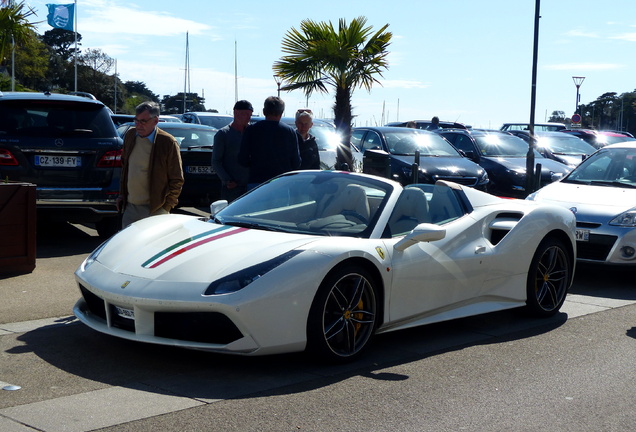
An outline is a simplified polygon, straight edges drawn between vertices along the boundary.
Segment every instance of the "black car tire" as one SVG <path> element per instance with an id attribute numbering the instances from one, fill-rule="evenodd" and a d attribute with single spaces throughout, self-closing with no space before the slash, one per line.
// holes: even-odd
<path id="1" fill-rule="evenodd" d="M 357 266 L 347 265 L 333 270 L 322 282 L 313 301 L 310 311 L 307 324 L 307 351 L 319 357 L 323 360 L 334 363 L 340 363 L 353 360 L 359 357 L 369 344 L 375 332 L 378 322 L 378 301 L 377 284 L 374 277 L 366 270 Z"/>
<path id="2" fill-rule="evenodd" d="M 563 304 L 572 279 L 573 265 L 572 258 L 562 241 L 555 238 L 546 238 L 539 245 L 531 262 L 527 280 L 527 293 L 526 308 L 532 315 L 544 317 L 551 316 L 557 313 Z"/>

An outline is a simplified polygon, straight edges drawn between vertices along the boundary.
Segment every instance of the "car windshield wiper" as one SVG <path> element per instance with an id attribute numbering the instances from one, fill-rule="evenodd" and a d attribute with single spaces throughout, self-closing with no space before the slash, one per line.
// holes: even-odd
<path id="1" fill-rule="evenodd" d="M 233 226 L 252 229 L 256 229 L 268 231 L 279 232 L 288 232 L 280 227 L 278 227 L 267 225 L 263 225 L 251 222 L 229 221 L 231 222 L 217 222 L 226 225 Z"/>
<path id="2" fill-rule="evenodd" d="M 636 188 L 636 185 L 631 184 L 629 183 L 625 183 L 618 181 L 604 181 L 594 180 L 589 182 L 589 184 L 593 185 L 608 186 L 618 187 L 631 188 Z"/>

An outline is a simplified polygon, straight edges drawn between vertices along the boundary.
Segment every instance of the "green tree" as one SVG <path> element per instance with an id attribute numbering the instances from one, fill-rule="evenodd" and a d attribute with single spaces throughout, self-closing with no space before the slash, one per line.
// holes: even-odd
<path id="1" fill-rule="evenodd" d="M 49 51 L 48 47 L 40 41 L 34 31 L 32 36 L 27 39 L 15 53 L 15 78 L 25 87 L 35 90 L 41 90 L 50 88 L 49 69 L 48 55 Z"/>
<path id="2" fill-rule="evenodd" d="M 41 37 L 43 43 L 49 46 L 55 55 L 56 55 L 66 62 L 72 62 L 75 51 L 75 36 L 74 32 L 63 29 L 55 28 L 45 32 Z M 79 54 L 82 36 L 78 32 L 77 36 L 78 46 L 77 50 Z"/>
<path id="3" fill-rule="evenodd" d="M 147 87 L 145 83 L 140 81 L 125 81 L 124 86 L 130 96 L 134 95 L 139 96 L 145 97 L 144 101 L 147 100 L 151 100 L 159 103 L 159 95 L 155 94 L 149 89 Z"/>
<path id="4" fill-rule="evenodd" d="M 563 111 L 553 111 L 549 119 L 547 120 L 550 122 L 565 123 L 567 118 L 565 112 Z"/>
<path id="5" fill-rule="evenodd" d="M 13 43 L 17 46 L 26 43 L 28 39 L 33 37 L 33 31 L 36 23 L 29 23 L 29 17 L 36 15 L 35 11 L 28 6 L 27 7 L 23 1 L 19 3 L 10 3 L 4 7 L 0 8 L 0 66 L 4 65 L 11 52 Z"/>
<path id="6" fill-rule="evenodd" d="M 181 92 L 176 95 L 164 95 L 161 103 L 163 112 L 167 114 L 172 114 L 183 113 L 184 101 L 184 93 Z M 186 93 L 185 111 L 206 111 L 204 104 L 205 102 L 205 98 L 199 97 L 197 93 Z"/>
<path id="7" fill-rule="evenodd" d="M 78 58 L 78 91 L 82 91 L 91 93 L 99 100 L 107 104 L 113 101 L 114 86 L 115 84 L 114 78 L 110 73 L 114 66 L 114 60 L 99 49 L 89 49 Z"/>
<path id="8" fill-rule="evenodd" d="M 386 31 L 388 23 L 375 33 L 371 26 L 366 26 L 367 18 L 359 17 L 347 24 L 346 20 L 340 19 L 337 28 L 330 22 L 317 22 L 308 19 L 301 22 L 300 29 L 291 28 L 284 37 L 282 43 L 282 50 L 285 55 L 273 65 L 274 73 L 285 83 L 281 89 L 289 91 L 299 89 L 308 97 L 314 92 L 327 93 L 327 87 L 335 88 L 334 119 L 336 126 L 342 137 L 342 151 L 338 151 L 338 162 L 340 166 L 344 161 L 351 169 L 352 165 L 350 143 L 353 114 L 351 102 L 354 89 L 363 87 L 370 92 L 373 84 L 379 82 L 377 78 L 388 66 L 387 58 L 392 33 Z"/>

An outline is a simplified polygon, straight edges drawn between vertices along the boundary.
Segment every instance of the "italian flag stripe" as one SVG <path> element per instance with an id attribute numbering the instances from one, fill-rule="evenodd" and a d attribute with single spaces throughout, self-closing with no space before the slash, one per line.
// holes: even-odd
<path id="1" fill-rule="evenodd" d="M 222 226 L 222 227 L 209 231 L 197 235 L 183 240 L 163 250 L 142 264 L 142 267 L 147 268 L 155 268 L 171 259 L 197 247 L 215 240 L 236 234 L 247 230 L 247 228 L 236 228 L 229 226 Z"/>

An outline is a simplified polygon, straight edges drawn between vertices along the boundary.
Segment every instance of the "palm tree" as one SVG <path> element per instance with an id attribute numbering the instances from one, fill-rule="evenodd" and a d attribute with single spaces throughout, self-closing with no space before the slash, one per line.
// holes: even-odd
<path id="1" fill-rule="evenodd" d="M 25 7 L 29 10 L 24 10 L 25 6 L 24 2 L 17 3 L 12 2 L 3 2 L 3 6 L 0 10 L 0 67 L 4 64 L 5 59 L 14 44 L 18 45 L 23 43 L 34 34 L 35 27 L 35 23 L 31 23 L 27 20 L 30 16 L 35 15 L 35 11 L 28 6 Z"/>
<path id="2" fill-rule="evenodd" d="M 374 33 L 371 26 L 365 27 L 367 21 L 366 17 L 357 17 L 348 25 L 344 19 L 340 19 L 337 30 L 331 23 L 302 20 L 299 31 L 293 28 L 288 31 L 282 41 L 282 50 L 285 55 L 273 65 L 274 74 L 287 84 L 280 89 L 289 91 L 301 88 L 308 98 L 314 91 L 327 93 L 327 86 L 335 88 L 334 120 L 338 131 L 342 137 L 342 151 L 338 152 L 338 162 L 340 167 L 344 161 L 351 169 L 352 165 L 350 146 L 352 111 L 351 101 L 353 90 L 358 87 L 363 87 L 369 91 L 374 83 L 379 83 L 377 76 L 382 76 L 382 71 L 388 68 L 386 58 L 392 34 L 386 31 L 388 24 L 384 25 L 380 30 Z"/>

